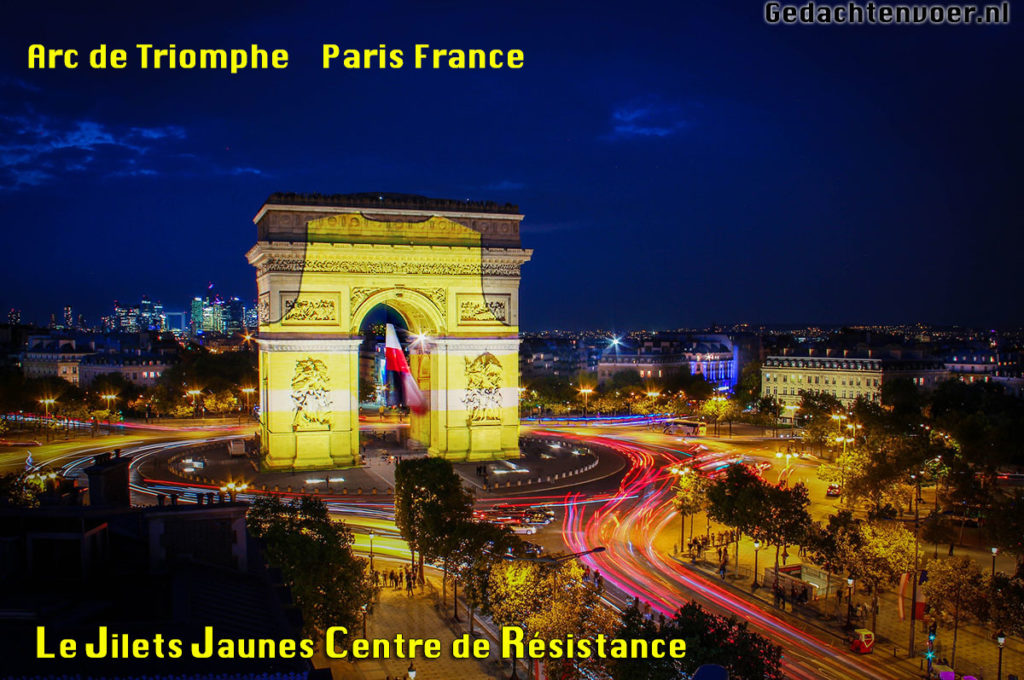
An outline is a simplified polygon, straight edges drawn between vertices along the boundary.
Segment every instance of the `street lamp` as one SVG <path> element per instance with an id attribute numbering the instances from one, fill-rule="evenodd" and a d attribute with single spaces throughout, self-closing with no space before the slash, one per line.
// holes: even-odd
<path id="1" fill-rule="evenodd" d="M 752 585 L 752 588 L 755 589 L 759 587 L 758 578 L 758 557 L 761 544 L 760 540 L 755 540 L 754 543 L 755 554 L 754 577 Z"/>
<path id="2" fill-rule="evenodd" d="M 998 657 L 997 680 L 1001 680 L 1003 651 L 1006 639 L 1005 633 L 1001 630 L 996 634 L 996 639 L 998 646 Z"/>
<path id="3" fill-rule="evenodd" d="M 250 396 L 255 392 L 254 388 L 250 387 L 241 388 L 241 392 L 245 395 L 245 400 L 246 412 L 249 413 L 249 402 Z"/>
<path id="4" fill-rule="evenodd" d="M 999 547 L 991 547 L 992 561 L 992 576 L 995 577 L 996 563 L 996 558 L 999 552 Z"/>
<path id="5" fill-rule="evenodd" d="M 100 397 L 107 401 L 107 410 L 112 412 L 112 404 L 115 399 L 116 401 L 117 395 L 115 394 L 105 394 Z"/>
<path id="6" fill-rule="evenodd" d="M 369 541 L 369 551 L 370 567 L 372 573 L 374 570 L 374 561 L 373 544 L 374 532 L 372 528 L 368 531 Z"/>
<path id="7" fill-rule="evenodd" d="M 518 557 L 510 555 L 505 555 L 504 559 L 511 561 L 523 561 L 550 564 L 558 564 L 592 554 L 601 553 L 607 549 L 603 546 L 598 546 L 588 550 L 555 557 Z"/>
<path id="8" fill-rule="evenodd" d="M 584 418 L 588 417 L 587 416 L 588 404 L 589 394 L 593 392 L 593 389 L 588 387 L 579 389 L 580 393 L 584 395 L 585 404 L 584 407 Z"/>
<path id="9" fill-rule="evenodd" d="M 49 407 L 55 403 L 57 399 L 51 398 L 44 398 L 39 400 L 40 403 L 44 405 L 45 412 L 44 417 L 49 418 Z"/>
<path id="10" fill-rule="evenodd" d="M 412 661 L 407 671 L 407 675 L 409 680 L 415 680 L 416 675 L 416 671 L 413 666 Z"/>
<path id="11" fill-rule="evenodd" d="M 362 614 L 362 618 L 363 638 L 366 639 L 367 637 L 367 608 L 366 604 L 360 605 L 360 610 Z"/>
<path id="12" fill-rule="evenodd" d="M 198 417 L 198 413 L 197 398 L 201 393 L 201 391 L 197 389 L 191 389 L 186 394 L 192 397 L 193 405 L 194 417 Z"/>
<path id="13" fill-rule="evenodd" d="M 848 577 L 847 581 L 848 591 L 848 606 L 847 627 L 851 626 L 853 608 L 852 607 L 852 595 L 855 581 L 852 577 Z"/>

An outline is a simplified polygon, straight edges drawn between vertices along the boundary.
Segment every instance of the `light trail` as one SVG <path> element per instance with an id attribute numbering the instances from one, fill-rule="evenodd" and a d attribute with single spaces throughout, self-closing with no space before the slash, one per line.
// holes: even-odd
<path id="1" fill-rule="evenodd" d="M 895 669 L 878 669 L 751 603 L 715 583 L 712 579 L 692 571 L 674 559 L 655 550 L 654 539 L 676 515 L 672 502 L 674 478 L 665 468 L 687 462 L 694 452 L 631 443 L 617 438 L 595 437 L 589 440 L 612 448 L 627 459 L 629 467 L 615 495 L 597 506 L 587 506 L 580 493 L 569 493 L 563 498 L 566 509 L 561 536 L 571 552 L 580 552 L 599 545 L 607 547 L 605 552 L 581 558 L 591 569 L 598 570 L 607 582 L 628 598 L 650 603 L 653 610 L 670 617 L 686 601 L 695 600 L 715 611 L 747 621 L 753 629 L 784 647 L 783 666 L 787 676 L 800 679 L 825 678 L 867 678 L 878 680 L 904 677 Z M 655 455 L 663 461 L 660 465 L 655 462 Z"/>

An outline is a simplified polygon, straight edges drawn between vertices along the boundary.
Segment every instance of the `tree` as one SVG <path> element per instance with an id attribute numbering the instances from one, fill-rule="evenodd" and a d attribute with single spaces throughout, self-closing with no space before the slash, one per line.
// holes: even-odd
<path id="1" fill-rule="evenodd" d="M 979 567 L 970 557 L 960 556 L 942 560 L 930 560 L 926 565 L 928 577 L 923 585 L 929 608 L 929 612 L 938 625 L 945 627 L 952 627 L 953 635 L 950 665 L 955 666 L 958 631 L 960 621 L 978 620 L 981 613 L 987 610 L 986 597 L 987 593 Z"/>
<path id="2" fill-rule="evenodd" d="M 834 395 L 822 392 L 818 393 L 801 392 L 801 405 L 794 415 L 803 425 L 807 440 L 816 445 L 820 448 L 833 442 L 840 433 L 841 429 L 833 415 L 839 414 L 844 410 L 842 404 Z"/>
<path id="3" fill-rule="evenodd" d="M 825 598 L 830 595 L 832 574 L 840 574 L 848 570 L 849 552 L 859 549 L 860 540 L 859 525 L 849 510 L 843 510 L 829 517 L 826 525 L 816 524 L 808 531 L 807 546 L 812 560 L 826 571 L 827 580 Z M 837 616 L 839 604 L 837 601 Z"/>
<path id="4" fill-rule="evenodd" d="M 442 551 L 448 548 L 444 538 L 457 522 L 467 520 L 472 513 L 472 495 L 463 488 L 460 478 L 453 468 L 451 462 L 445 459 L 424 457 L 399 461 L 395 469 L 395 522 L 402 536 L 409 544 L 414 567 L 416 552 L 420 553 L 419 569 L 422 576 L 424 558 L 443 558 Z"/>
<path id="5" fill-rule="evenodd" d="M 601 601 L 602 590 L 584 577 L 583 569 L 576 560 L 544 563 L 523 559 L 518 560 L 504 560 L 495 564 L 491 572 L 489 581 L 491 617 L 499 627 L 514 626 L 524 628 L 524 639 L 563 640 L 570 636 L 593 638 L 600 634 L 611 636 L 615 628 L 615 616 Z M 589 678 L 604 660 L 593 659 L 549 659 L 547 663 L 550 677 L 576 678 L 582 672 Z"/>
<path id="6" fill-rule="evenodd" d="M 1018 489 L 1012 495 L 996 498 L 990 505 L 988 511 L 988 519 L 985 525 L 986 532 L 991 542 L 997 547 L 1016 556 L 1019 573 L 1024 562 L 1024 492 Z"/>
<path id="7" fill-rule="evenodd" d="M 490 574 L 494 567 L 509 557 L 522 555 L 522 541 L 507 526 L 495 525 L 486 522 L 476 523 L 465 522 L 459 534 L 461 540 L 458 548 L 459 558 L 452 566 L 455 577 L 463 586 L 463 594 L 470 611 L 470 634 L 474 628 L 474 610 L 478 608 L 486 612 L 490 612 Z"/>
<path id="8" fill-rule="evenodd" d="M 952 542 L 956 535 L 955 530 L 948 519 L 936 510 L 932 510 L 923 521 L 921 537 L 926 543 L 934 543 L 934 557 L 938 558 L 938 544 L 943 543 Z"/>
<path id="9" fill-rule="evenodd" d="M 673 618 L 658 626 L 642 615 L 635 604 L 625 610 L 616 637 L 621 639 L 670 640 L 683 638 L 686 642 L 686 653 L 683 659 L 655 658 L 615 660 L 610 666 L 613 680 L 673 680 L 683 677 L 690 677 L 704 664 L 716 664 L 725 668 L 733 680 L 780 680 L 785 677 L 781 667 L 781 648 L 749 630 L 747 623 L 738 621 L 735 617 L 726 618 L 706 611 L 696 603 L 690 602 L 678 610 Z"/>
<path id="10" fill-rule="evenodd" d="M 726 474 L 710 483 L 707 490 L 708 512 L 712 519 L 738 530 L 742 533 L 749 533 L 762 521 L 764 506 L 767 500 L 767 483 L 743 465 L 732 465 L 727 469 Z"/>
<path id="11" fill-rule="evenodd" d="M 277 497 L 258 497 L 250 508 L 247 518 L 248 529 L 263 545 L 267 563 L 281 570 L 284 583 L 288 586 L 303 615 L 304 630 L 309 634 L 322 634 L 329 626 L 340 625 L 354 632 L 358 627 L 362 607 L 370 604 L 373 593 L 372 581 L 366 570 L 366 560 L 355 556 L 352 550 L 352 533 L 343 523 L 331 521 L 326 507 L 320 499 L 303 497 L 285 504 Z"/>
<path id="12" fill-rule="evenodd" d="M 362 376 L 360 376 L 358 383 L 359 401 L 363 403 L 377 402 L 377 394 L 375 385 L 372 381 Z"/>
<path id="13" fill-rule="evenodd" d="M 237 395 L 231 390 L 225 389 L 203 397 L 202 404 L 208 412 L 216 414 L 223 414 L 237 411 L 239 402 Z"/>
<path id="14" fill-rule="evenodd" d="M 995 629 L 1004 631 L 1012 635 L 1024 636 L 1024 578 L 999 573 L 986 579 L 986 601 L 988 605 L 987 611 L 983 615 L 987 617 Z"/>
<path id="15" fill-rule="evenodd" d="M 734 393 L 737 402 L 745 408 L 755 405 L 760 398 L 762 386 L 761 377 L 761 362 L 756 361 L 745 365 L 741 371 Z"/>
<path id="16" fill-rule="evenodd" d="M 30 473 L 23 471 L 0 475 L 0 507 L 8 506 L 29 507 L 35 507 L 39 505 L 38 496 L 41 487 L 30 478 Z"/>
<path id="17" fill-rule="evenodd" d="M 499 628 L 514 626 L 524 628 L 524 638 L 529 640 L 530 634 L 529 622 L 532 615 L 548 605 L 547 599 L 549 595 L 544 588 L 544 570 L 548 568 L 535 561 L 517 560 L 496 563 L 490 573 L 488 589 L 491 595 L 490 610 L 492 619 Z M 516 660 L 514 657 L 511 661 L 515 677 Z"/>
<path id="18" fill-rule="evenodd" d="M 775 547 L 775 573 L 778 574 L 780 549 L 786 545 L 805 543 L 811 524 L 811 518 L 807 510 L 809 503 L 808 490 L 804 484 L 800 483 L 790 487 L 766 485 L 765 500 L 760 509 L 760 515 L 756 524 L 750 532 L 753 537 Z"/>
<path id="19" fill-rule="evenodd" d="M 701 406 L 701 414 L 709 418 L 713 419 L 715 426 L 715 436 L 719 434 L 718 428 L 719 423 L 730 409 L 730 402 L 722 396 L 717 396 L 703 402 Z"/>
<path id="20" fill-rule="evenodd" d="M 690 540 L 693 536 L 693 515 L 706 509 L 708 504 L 708 480 L 692 468 L 683 468 L 679 475 L 674 502 L 675 507 L 681 518 L 680 545 L 680 552 L 683 552 L 685 543 L 683 536 L 686 518 L 690 517 Z"/>
<path id="21" fill-rule="evenodd" d="M 180 352 L 178 363 L 162 372 L 157 385 L 152 391 L 154 405 L 161 413 L 170 413 L 183 404 L 192 405 L 192 399 L 186 393 L 194 388 L 203 391 L 205 395 L 216 394 L 227 390 L 234 395 L 241 387 L 258 385 L 258 353 L 247 348 L 238 351 L 213 353 L 204 347 L 193 345 Z"/>
<path id="22" fill-rule="evenodd" d="M 602 602 L 602 589 L 584 577 L 584 569 L 577 560 L 567 560 L 551 568 L 541 570 L 541 580 L 540 587 L 546 604 L 533 612 L 525 619 L 526 628 L 532 636 L 547 641 L 567 639 L 570 635 L 583 639 L 593 639 L 602 634 L 609 638 L 614 634 L 617 623 L 615 613 Z M 589 678 L 602 669 L 606 661 L 598 658 L 580 659 L 563 659 L 546 659 L 545 664 L 548 676 L 556 678 Z"/>
<path id="23" fill-rule="evenodd" d="M 868 523 L 861 523 L 857 542 L 848 544 L 845 548 L 851 577 L 862 581 L 867 585 L 872 596 L 872 629 L 876 630 L 879 591 L 882 587 L 895 585 L 903 574 L 913 570 L 915 563 L 915 543 L 913 534 L 901 525 L 879 525 Z"/>

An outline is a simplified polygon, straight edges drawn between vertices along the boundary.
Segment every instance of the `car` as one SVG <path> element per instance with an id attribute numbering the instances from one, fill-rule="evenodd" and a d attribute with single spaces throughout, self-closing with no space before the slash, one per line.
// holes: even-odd
<path id="1" fill-rule="evenodd" d="M 546 525 L 552 521 L 552 516 L 541 510 L 529 510 L 524 515 L 526 523 L 537 525 Z"/>
<path id="2" fill-rule="evenodd" d="M 524 551 L 527 555 L 534 556 L 540 556 L 544 551 L 543 547 L 537 544 L 530 542 L 526 541 L 522 541 L 522 546 Z"/>
<path id="3" fill-rule="evenodd" d="M 826 491 L 826 497 L 839 497 L 842 495 L 842 491 L 841 487 L 837 484 L 830 484 Z"/>

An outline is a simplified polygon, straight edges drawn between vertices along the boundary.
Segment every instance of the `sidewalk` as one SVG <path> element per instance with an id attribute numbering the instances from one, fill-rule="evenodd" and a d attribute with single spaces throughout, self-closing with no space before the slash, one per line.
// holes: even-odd
<path id="1" fill-rule="evenodd" d="M 412 661 L 418 680 L 499 680 L 505 676 L 493 673 L 493 662 L 483 662 L 471 659 L 453 659 L 450 654 L 451 646 L 456 636 L 436 608 L 431 585 L 421 591 L 417 588 L 412 596 L 407 595 L 405 589 L 397 590 L 386 587 L 382 589 L 380 600 L 367 620 L 367 638 L 372 639 L 392 639 L 399 633 L 408 638 L 441 640 L 441 657 L 437 659 L 418 658 Z M 335 680 L 383 680 L 387 678 L 404 679 L 410 664 L 410 659 L 370 659 L 352 662 L 341 659 L 328 659 L 319 653 L 313 660 L 317 668 L 330 667 Z M 380 566 L 382 571 L 398 564 L 382 562 Z"/>

